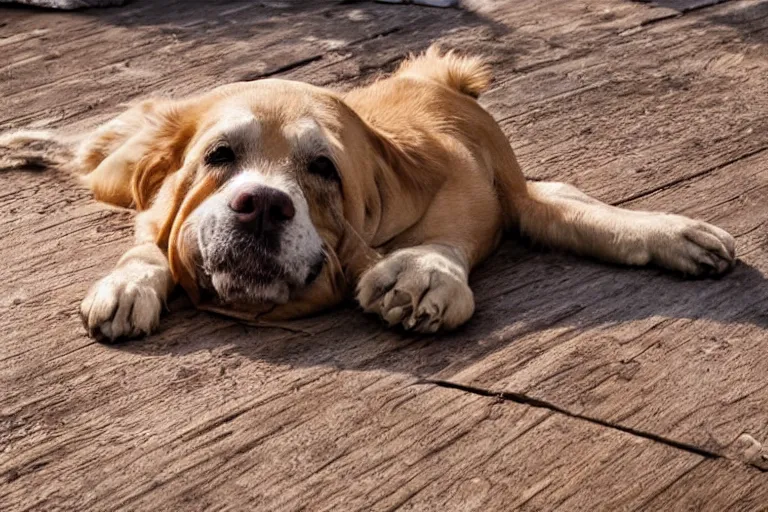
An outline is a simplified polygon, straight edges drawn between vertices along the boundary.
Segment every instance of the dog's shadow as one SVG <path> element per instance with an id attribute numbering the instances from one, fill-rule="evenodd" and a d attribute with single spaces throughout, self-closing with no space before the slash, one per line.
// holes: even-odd
<path id="1" fill-rule="evenodd" d="M 171 314 L 165 317 L 161 332 L 148 338 L 117 344 L 113 348 L 146 355 L 184 355 L 204 350 L 234 352 L 251 359 L 291 367 L 328 367 L 341 370 L 382 370 L 429 378 L 442 372 L 452 374 L 502 349 L 513 347 L 516 358 L 525 359 L 549 346 L 585 333 L 589 336 L 586 343 L 617 344 L 632 348 L 632 343 L 643 343 L 641 334 L 655 327 L 679 320 L 703 320 L 731 326 L 751 325 L 768 330 L 768 279 L 755 267 L 739 262 L 732 272 L 720 279 L 689 280 L 655 269 L 635 269 L 607 265 L 563 254 L 528 249 L 515 242 L 509 242 L 473 275 L 472 286 L 476 293 L 477 309 L 474 317 L 466 326 L 454 332 L 428 336 L 412 334 L 388 328 L 377 318 L 364 314 L 351 305 L 329 313 L 288 323 L 286 328 L 246 326 L 231 320 L 192 310 L 184 299 L 174 301 Z"/>

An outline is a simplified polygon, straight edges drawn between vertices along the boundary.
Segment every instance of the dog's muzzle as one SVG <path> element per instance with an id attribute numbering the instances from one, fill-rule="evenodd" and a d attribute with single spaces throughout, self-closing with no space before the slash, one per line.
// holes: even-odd
<path id="1" fill-rule="evenodd" d="M 307 215 L 301 215 L 293 198 L 287 193 L 279 189 L 262 185 L 244 184 L 228 194 L 227 206 L 203 217 L 199 225 L 199 241 L 205 288 L 211 288 L 222 302 L 265 302 L 284 303 L 288 301 L 293 291 L 307 286 L 319 276 L 323 268 L 325 260 L 320 242 L 312 243 L 317 237 Z"/>

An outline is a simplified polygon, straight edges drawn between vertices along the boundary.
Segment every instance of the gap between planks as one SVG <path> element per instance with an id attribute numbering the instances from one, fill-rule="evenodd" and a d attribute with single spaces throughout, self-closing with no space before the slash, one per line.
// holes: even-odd
<path id="1" fill-rule="evenodd" d="M 628 196 L 609 204 L 616 206 L 621 206 L 626 204 L 653 194 L 657 192 L 671 188 L 678 185 L 707 175 L 734 164 L 740 161 L 760 154 L 768 150 L 768 146 L 764 146 L 742 154 L 726 161 L 692 174 L 684 176 L 671 181 Z"/>
<path id="2" fill-rule="evenodd" d="M 757 466 L 690 444 L 670 439 L 660 435 L 634 428 L 624 426 L 598 418 L 570 411 L 551 402 L 529 396 L 523 393 L 504 391 L 495 391 L 438 379 L 422 379 L 419 384 L 429 384 L 444 388 L 453 389 L 480 396 L 511 402 L 536 408 L 545 409 L 557 414 L 561 414 L 574 419 L 584 421 L 591 424 L 618 431 L 664 445 L 682 451 L 700 456 L 706 459 L 720 459 L 729 460 L 747 467 L 748 469 L 760 472 L 768 472 Z"/>

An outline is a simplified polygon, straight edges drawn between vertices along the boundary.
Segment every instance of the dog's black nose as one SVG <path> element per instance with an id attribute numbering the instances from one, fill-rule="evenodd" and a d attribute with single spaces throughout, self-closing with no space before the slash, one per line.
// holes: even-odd
<path id="1" fill-rule="evenodd" d="M 239 223 L 257 235 L 261 235 L 279 230 L 286 223 L 294 218 L 296 212 L 292 200 L 286 193 L 270 187 L 249 185 L 236 191 L 229 205 Z"/>

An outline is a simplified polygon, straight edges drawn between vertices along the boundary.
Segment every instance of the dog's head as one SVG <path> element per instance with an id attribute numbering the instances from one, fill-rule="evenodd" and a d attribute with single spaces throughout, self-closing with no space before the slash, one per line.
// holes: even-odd
<path id="1" fill-rule="evenodd" d="M 360 237 L 363 226 L 372 167 L 379 154 L 376 135 L 340 98 L 330 91 L 300 83 L 276 80 L 226 86 L 201 97 L 165 106 L 145 158 L 139 163 L 134 180 L 134 194 L 140 204 L 153 196 L 167 214 L 158 234 L 158 242 L 167 247 L 173 275 L 193 298 L 210 298 L 226 306 L 258 312 L 283 311 L 277 317 L 305 313 L 337 302 L 345 293 L 345 272 L 358 259 L 371 257 Z"/>

